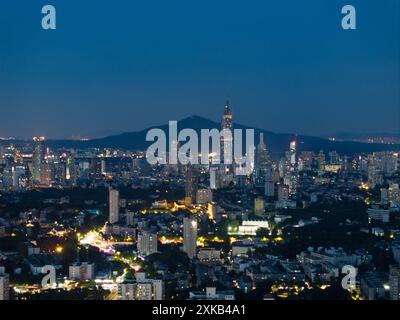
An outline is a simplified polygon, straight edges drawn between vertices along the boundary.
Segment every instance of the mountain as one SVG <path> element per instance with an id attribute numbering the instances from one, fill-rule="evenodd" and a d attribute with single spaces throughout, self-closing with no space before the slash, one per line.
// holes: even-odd
<path id="1" fill-rule="evenodd" d="M 335 137 L 336 139 L 345 140 L 357 140 L 372 138 L 400 138 L 400 133 L 377 132 L 373 133 L 368 133 L 348 132 L 338 132 L 325 136 L 328 137 Z"/>
<path id="2" fill-rule="evenodd" d="M 146 141 L 146 135 L 149 130 L 157 127 L 166 133 L 168 139 L 168 123 L 160 126 L 155 126 L 136 132 L 130 132 L 87 141 L 59 140 L 49 140 L 47 143 L 49 147 L 58 148 L 76 148 L 80 149 L 91 148 L 116 148 L 126 150 L 132 150 L 141 151 L 146 150 L 151 143 Z M 327 152 L 335 150 L 340 154 L 352 155 L 362 153 L 368 153 L 380 151 L 391 151 L 400 150 L 400 145 L 374 144 L 361 143 L 348 141 L 339 142 L 317 137 L 299 135 L 297 138 L 299 151 L 305 150 L 317 152 L 321 150 Z M 293 134 L 278 134 L 254 127 L 256 140 L 257 145 L 260 133 L 264 132 L 264 139 L 268 147 L 273 158 L 278 158 L 282 156 L 286 150 L 288 150 L 290 141 L 294 138 Z M 190 128 L 199 133 L 201 129 L 220 129 L 220 123 L 215 122 L 205 118 L 197 116 L 192 116 L 178 121 L 178 132 L 183 129 Z M 238 129 L 250 129 L 250 127 L 234 123 L 234 127 Z"/>

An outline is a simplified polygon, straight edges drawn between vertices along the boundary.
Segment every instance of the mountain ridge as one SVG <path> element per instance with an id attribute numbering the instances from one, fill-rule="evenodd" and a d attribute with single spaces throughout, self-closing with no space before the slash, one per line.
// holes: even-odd
<path id="1" fill-rule="evenodd" d="M 165 131 L 168 140 L 168 124 L 163 124 L 149 127 L 139 131 L 126 132 L 119 134 L 85 141 L 63 140 L 47 140 L 48 147 L 61 148 L 74 148 L 78 149 L 97 148 L 112 148 L 125 150 L 144 151 L 153 142 L 146 142 L 146 133 L 151 129 L 158 128 Z M 347 141 L 331 141 L 325 138 L 305 135 L 298 135 L 297 138 L 299 151 L 304 150 L 318 152 L 322 150 L 325 152 L 335 150 L 340 154 L 352 155 L 362 153 L 368 153 L 380 151 L 394 151 L 400 150 L 400 145 L 375 144 Z M 265 129 L 255 128 L 240 124 L 234 123 L 234 129 L 255 129 L 255 143 L 258 144 L 260 132 L 264 132 L 264 140 L 268 147 L 273 158 L 283 155 L 285 151 L 289 149 L 289 143 L 293 140 L 294 134 L 288 133 L 274 133 Z M 220 129 L 220 123 L 211 120 L 197 115 L 193 115 L 177 121 L 178 132 L 185 128 L 190 128 L 199 133 L 201 129 Z"/>

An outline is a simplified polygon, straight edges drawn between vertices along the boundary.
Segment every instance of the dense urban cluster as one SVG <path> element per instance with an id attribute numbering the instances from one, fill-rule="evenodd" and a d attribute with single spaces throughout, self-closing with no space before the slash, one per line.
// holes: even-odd
<path id="1" fill-rule="evenodd" d="M 146 160 L 145 151 L 105 149 L 49 149 L 45 137 L 35 137 L 31 142 L 18 145 L 11 142 L 0 147 L 0 300 L 53 299 L 167 300 L 304 299 L 384 299 L 399 300 L 400 270 L 400 164 L 398 150 L 354 155 L 338 154 L 335 150 L 314 152 L 303 149 L 301 140 L 294 136 L 285 155 L 273 153 L 261 133 L 255 151 L 254 171 L 248 176 L 235 175 L 232 165 L 186 165 L 178 164 L 150 165 Z M 222 129 L 232 130 L 234 121 L 228 103 L 223 114 Z M 344 270 L 354 270 L 353 279 Z M 51 279 L 52 267 L 56 275 Z"/>

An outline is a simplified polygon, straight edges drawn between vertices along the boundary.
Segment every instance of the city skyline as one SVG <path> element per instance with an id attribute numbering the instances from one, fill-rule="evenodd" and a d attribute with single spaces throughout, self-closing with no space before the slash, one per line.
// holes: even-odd
<path id="1" fill-rule="evenodd" d="M 129 149 L 55 147 L 43 137 L 36 137 L 27 143 L 19 144 L 9 141 L 0 150 L 0 300 L 66 299 L 151 301 L 232 300 L 332 299 L 337 300 L 399 300 L 400 226 L 400 158 L 399 145 L 388 145 L 385 151 L 347 154 L 334 150 L 315 152 L 303 145 L 299 136 L 290 137 L 279 157 L 264 139 L 265 132 L 261 132 L 249 170 L 244 174 L 234 169 L 243 165 L 231 162 L 225 154 L 221 163 L 214 163 L 212 151 L 205 162 L 175 162 L 170 149 L 169 161 L 150 161 L 148 152 Z M 234 130 L 230 103 L 225 104 L 218 127 L 228 131 Z M 229 136 L 213 136 L 222 145 L 233 143 Z M 184 151 L 186 147 L 173 140 L 171 144 Z"/>
<path id="2" fill-rule="evenodd" d="M 264 304 L 276 305 L 280 314 L 287 312 L 281 301 L 348 301 L 375 300 L 400 301 L 400 0 L 304 0 L 264 1 L 213 0 L 131 1 L 32 0 L 23 3 L 0 0 L 0 302 L 17 312 L 16 303 L 42 300 L 86 304 L 90 301 L 130 301 L 135 309 L 153 316 L 171 315 L 181 318 L 202 315 L 233 315 L 255 318 Z"/>
<path id="3" fill-rule="evenodd" d="M 189 119 L 199 119 L 215 123 L 219 123 L 221 119 L 212 119 L 206 116 L 201 116 L 196 114 L 192 114 L 181 118 L 171 120 L 169 119 L 159 123 L 153 123 L 146 127 L 140 127 L 124 130 L 109 130 L 99 131 L 95 133 L 87 134 L 79 134 L 81 133 L 65 136 L 49 136 L 42 134 L 24 135 L 26 136 L 16 135 L 0 135 L 0 140 L 11 140 L 29 141 L 33 139 L 40 138 L 48 140 L 92 140 L 121 135 L 127 133 L 135 133 L 143 131 L 147 131 L 153 128 L 167 125 L 169 121 L 177 121 L 178 123 Z M 295 131 L 276 131 L 263 127 L 252 127 L 245 123 L 234 121 L 232 126 L 243 126 L 249 128 L 253 128 L 257 130 L 270 132 L 274 134 L 288 134 L 322 138 L 330 138 L 339 137 L 343 140 L 364 139 L 368 137 L 373 138 L 380 138 L 387 137 L 398 138 L 400 135 L 400 128 L 398 131 L 378 130 L 368 132 L 354 131 L 330 131 L 322 132 L 319 134 L 311 134 Z"/>

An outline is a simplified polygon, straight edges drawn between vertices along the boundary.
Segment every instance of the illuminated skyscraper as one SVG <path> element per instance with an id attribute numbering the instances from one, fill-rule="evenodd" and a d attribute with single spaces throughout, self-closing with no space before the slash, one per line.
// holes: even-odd
<path id="1" fill-rule="evenodd" d="M 290 159 L 290 168 L 288 173 L 287 171 L 286 182 L 286 183 L 289 187 L 289 192 L 292 197 L 296 196 L 299 182 L 298 166 L 297 157 L 297 145 L 296 136 L 294 140 L 290 142 L 290 149 L 289 153 Z"/>
<path id="2" fill-rule="evenodd" d="M 230 103 L 231 102 L 227 101 L 225 106 L 221 124 L 221 130 L 224 130 L 230 132 L 230 136 L 227 137 L 222 134 L 221 135 L 221 153 L 220 155 L 221 163 L 224 163 L 225 159 L 224 153 L 225 147 L 226 145 L 230 146 L 230 149 L 232 153 L 233 147 L 233 116 L 231 112 L 231 108 Z M 229 166 L 225 166 L 226 170 L 230 170 L 232 166 L 227 165 Z"/>
<path id="3" fill-rule="evenodd" d="M 296 150 L 297 152 L 297 143 L 296 139 L 290 142 L 290 164 L 292 168 L 296 167 L 297 163 Z"/>
<path id="4" fill-rule="evenodd" d="M 192 259 L 196 256 L 197 252 L 197 230 L 198 224 L 196 218 L 197 217 L 193 217 L 187 218 L 185 217 L 183 220 L 183 236 L 184 240 L 183 247 L 184 252 L 186 252 L 189 258 Z"/>
<path id="5" fill-rule="evenodd" d="M 264 186 L 265 196 L 269 197 L 273 197 L 275 194 L 275 171 L 271 165 L 269 165 L 267 169 L 267 171 L 265 175 L 265 181 Z"/>
<path id="6" fill-rule="evenodd" d="M 299 180 L 299 175 L 297 170 L 292 170 L 289 174 L 289 192 L 292 197 L 295 196 L 296 196 L 298 190 Z"/>
<path id="7" fill-rule="evenodd" d="M 255 169 L 256 181 L 256 185 L 259 186 L 263 186 L 265 182 L 267 173 L 270 167 L 271 162 L 270 159 L 266 144 L 264 142 L 264 137 L 263 133 L 260 133 L 260 141 L 256 149 Z"/>
<path id="8" fill-rule="evenodd" d="M 43 137 L 34 137 L 33 140 L 34 145 L 33 148 L 32 166 L 31 175 L 33 184 L 40 184 L 41 178 L 41 173 L 43 169 L 43 165 L 45 160 L 45 152 L 46 154 L 45 145 L 45 138 Z"/>
<path id="9" fill-rule="evenodd" d="M 119 220 L 119 191 L 111 188 L 109 190 L 109 222 L 112 224 L 117 223 Z"/>
<path id="10" fill-rule="evenodd" d="M 326 160 L 325 153 L 324 154 L 323 150 L 320 150 L 318 157 L 318 162 L 319 168 L 320 170 L 324 170 L 325 164 L 326 164 Z"/>
<path id="11" fill-rule="evenodd" d="M 198 173 L 194 167 L 188 165 L 186 173 L 185 188 L 185 202 L 188 204 L 192 204 L 196 202 L 196 198 L 198 187 Z"/>

